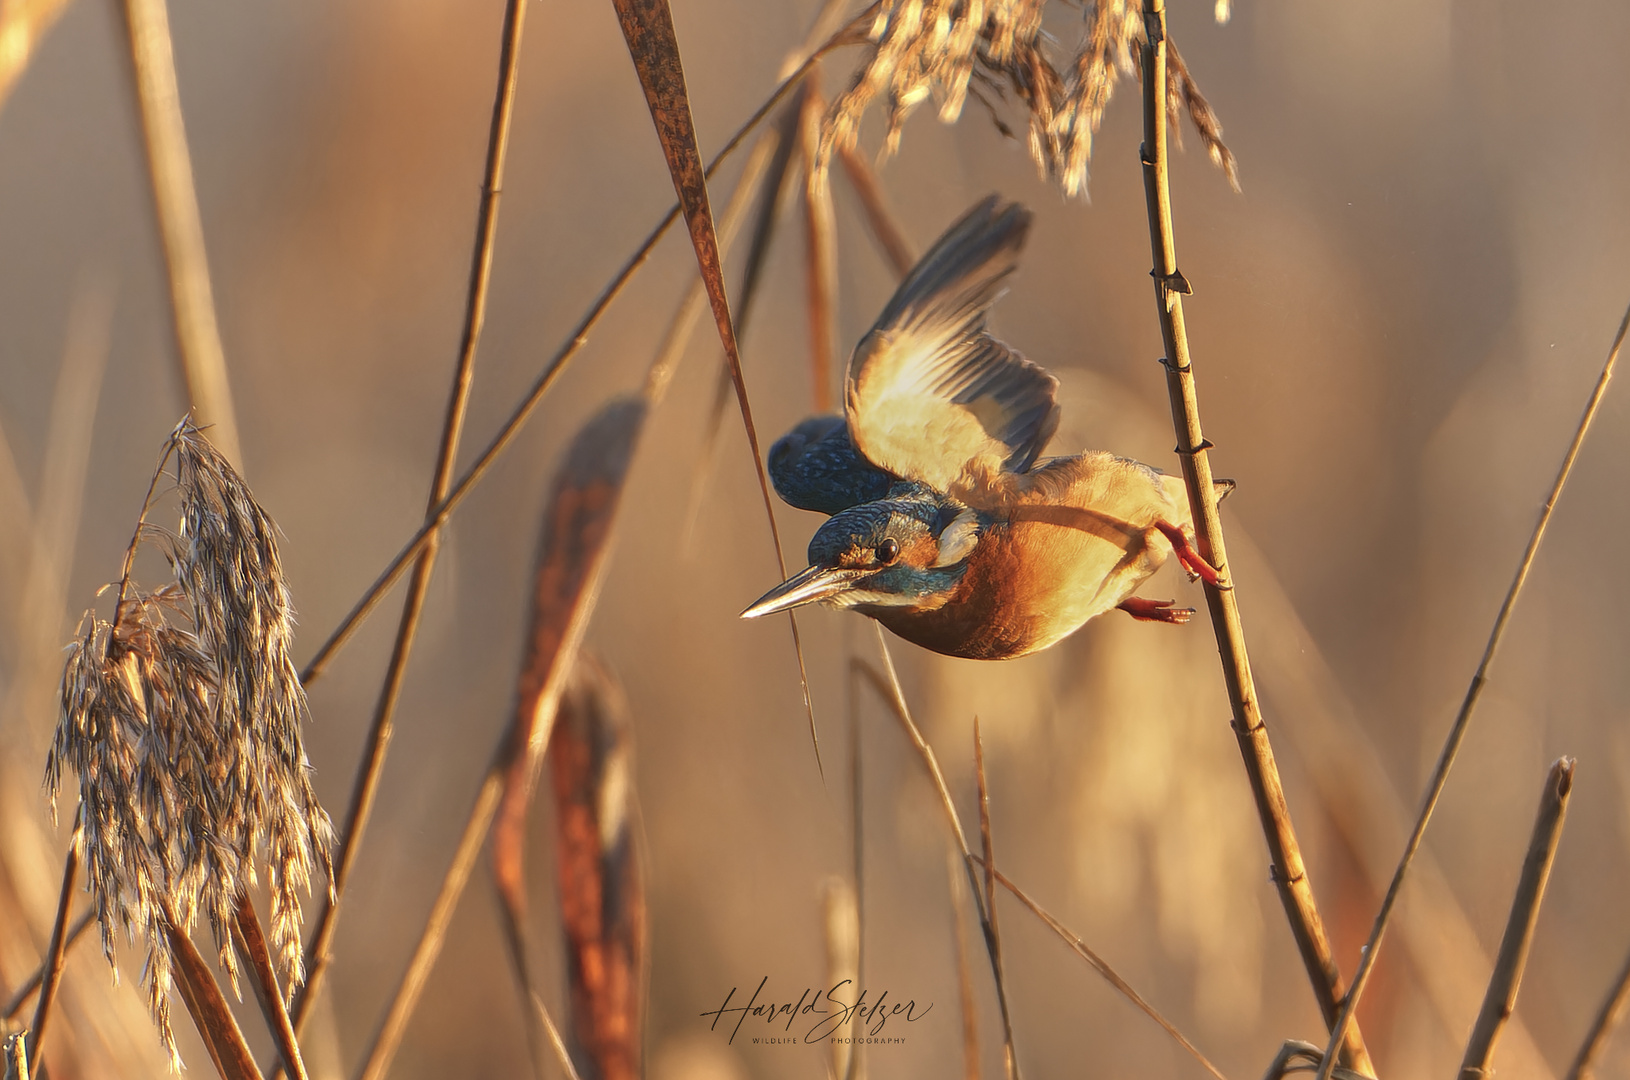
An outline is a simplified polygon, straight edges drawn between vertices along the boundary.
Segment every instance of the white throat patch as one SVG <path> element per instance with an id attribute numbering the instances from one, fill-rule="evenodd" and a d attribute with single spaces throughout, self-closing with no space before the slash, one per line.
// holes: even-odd
<path id="1" fill-rule="evenodd" d="M 937 567 L 945 567 L 960 562 L 968 556 L 977 544 L 979 533 L 977 514 L 970 508 L 965 508 L 944 528 L 939 537 L 939 554 L 934 564 Z"/>

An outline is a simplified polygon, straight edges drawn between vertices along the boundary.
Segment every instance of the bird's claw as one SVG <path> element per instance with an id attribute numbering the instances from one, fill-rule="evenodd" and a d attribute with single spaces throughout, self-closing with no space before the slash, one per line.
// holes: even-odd
<path id="1" fill-rule="evenodd" d="M 1211 566 L 1199 553 L 1186 533 L 1179 527 L 1169 522 L 1161 521 L 1155 524 L 1171 544 L 1181 564 L 1188 573 L 1191 580 L 1199 579 L 1214 587 L 1222 587 L 1223 578 L 1219 570 Z"/>
<path id="2" fill-rule="evenodd" d="M 1174 600 L 1158 601 L 1140 597 L 1130 597 L 1117 606 L 1139 621 L 1153 621 L 1180 625 L 1188 622 L 1196 612 L 1193 608 L 1176 608 Z"/>

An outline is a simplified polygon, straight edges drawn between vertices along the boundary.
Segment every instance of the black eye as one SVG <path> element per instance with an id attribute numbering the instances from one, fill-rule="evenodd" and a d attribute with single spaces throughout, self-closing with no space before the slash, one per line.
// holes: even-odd
<path id="1" fill-rule="evenodd" d="M 875 550 L 876 556 L 879 562 L 885 565 L 892 564 L 899 556 L 899 544 L 894 538 L 886 538 Z"/>

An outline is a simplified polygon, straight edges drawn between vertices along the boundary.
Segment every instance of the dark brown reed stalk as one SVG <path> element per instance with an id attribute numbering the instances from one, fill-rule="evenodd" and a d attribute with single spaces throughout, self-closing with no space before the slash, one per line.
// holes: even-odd
<path id="1" fill-rule="evenodd" d="M 1596 1016 L 1567 1075 L 1565 1080 L 1594 1080 L 1597 1059 L 1605 1049 L 1614 1030 L 1622 1020 L 1630 1001 L 1630 957 L 1625 963 Z"/>
<path id="2" fill-rule="evenodd" d="M 1104 960 L 1077 935 L 1066 927 L 999 871 L 986 864 L 985 869 L 994 876 L 995 880 L 1010 892 L 1119 992 L 1154 1021 L 1217 1080 L 1226 1080 L 1222 1073 L 1169 1021 L 1140 995 Z"/>
<path id="3" fill-rule="evenodd" d="M 1345 990 L 1319 913 L 1288 808 L 1256 692 L 1238 604 L 1228 567 L 1216 491 L 1208 455 L 1211 444 L 1203 436 L 1181 297 L 1191 290 L 1177 267 L 1168 177 L 1167 48 L 1163 0 L 1143 0 L 1145 29 L 1142 53 L 1144 93 L 1144 140 L 1142 156 L 1154 268 L 1155 295 L 1166 355 L 1167 382 L 1178 448 L 1202 556 L 1224 575 L 1224 584 L 1204 587 L 1233 713 L 1233 725 L 1272 860 L 1273 877 L 1326 1024 L 1334 1024 Z M 1361 1036 L 1355 1028 L 1341 1044 L 1343 1059 L 1359 1072 L 1374 1072 Z"/>
<path id="4" fill-rule="evenodd" d="M 21 1011 L 31 996 L 43 985 L 47 964 L 42 964 L 32 975 L 19 986 L 0 1013 L 0 1017 L 8 1021 L 14 1019 Z M 94 922 L 95 911 L 87 911 L 77 919 L 67 933 L 64 947 L 65 951 L 72 948 Z"/>
<path id="5" fill-rule="evenodd" d="M 1402 883 L 1409 870 L 1456 759 L 1505 630 L 1541 544 L 1552 513 L 1561 496 L 1609 384 L 1630 325 L 1630 307 L 1627 308 L 1597 379 L 1492 627 L 1485 649 L 1440 753 L 1419 812 L 1365 946 L 1353 984 L 1333 1032 L 1334 1039 L 1350 1021 L 1368 981 L 1397 902 Z M 1322 1065 L 1319 1080 L 1327 1080 L 1328 1070 Z"/>
<path id="6" fill-rule="evenodd" d="M 296 1080 L 309 1080 L 291 1018 L 285 1006 L 284 996 L 278 983 L 273 960 L 257 915 L 247 895 L 240 895 L 238 908 L 232 928 L 233 940 L 241 959 L 249 966 L 250 983 L 271 1034 L 281 1062 L 281 1069 Z"/>
<path id="7" fill-rule="evenodd" d="M 183 939 L 201 913 L 209 920 L 225 971 L 237 980 L 229 933 L 240 900 L 255 879 L 261 851 L 269 874 L 273 945 L 291 985 L 301 981 L 300 898 L 316 867 L 329 874 L 330 825 L 313 792 L 299 730 L 307 705 L 290 656 L 294 615 L 278 549 L 277 529 L 224 456 L 185 420 L 169 438 L 126 557 L 113 621 L 88 613 L 63 669 L 60 718 L 46 765 L 46 783 L 54 803 L 65 764 L 78 775 L 83 828 L 80 851 L 110 965 L 116 930 L 141 928 L 147 940 L 146 980 L 150 1007 L 167 1050 L 175 1057 L 167 994 L 178 934 Z M 181 522 L 174 533 L 157 532 L 175 582 L 151 593 L 135 584 L 130 574 L 160 469 L 173 461 Z"/>
<path id="8" fill-rule="evenodd" d="M 984 933 L 993 964 L 999 975 L 1003 971 L 1001 941 L 996 905 L 995 878 L 995 865 L 989 803 L 989 796 L 979 719 L 974 717 L 974 756 L 982 853 L 981 861 L 984 871 L 984 886 L 983 905 L 985 913 Z M 1005 1051 L 1007 1072 L 1011 1077 L 1017 1074 L 1016 1058 L 1010 1030 L 1005 1032 Z"/>
<path id="9" fill-rule="evenodd" d="M 40 1059 L 40 1047 L 60 980 L 68 941 L 66 933 L 67 921 L 79 869 L 80 850 L 84 835 L 81 809 L 76 810 L 75 822 L 65 860 L 57 910 L 45 959 L 41 969 L 40 994 L 28 1033 L 27 1057 L 37 1063 Z"/>
<path id="10" fill-rule="evenodd" d="M 1459 1074 L 1461 1080 L 1479 1080 L 1493 1075 L 1491 1061 L 1498 1039 L 1516 1004 L 1517 996 L 1546 886 L 1560 840 L 1571 794 L 1575 765 L 1573 758 L 1563 757 L 1552 764 L 1545 781 L 1531 837 L 1494 968 L 1483 1003 L 1469 1039 Z"/>
<path id="11" fill-rule="evenodd" d="M 917 257 L 911 245 L 897 225 L 892 211 L 888 207 L 879 181 L 874 170 L 853 148 L 846 148 L 839 151 L 840 164 L 860 202 L 869 231 L 885 255 L 898 278 L 903 278 L 916 263 Z"/>
<path id="12" fill-rule="evenodd" d="M 957 811 L 933 750 L 911 716 L 880 624 L 874 624 L 886 676 L 856 657 L 850 663 L 865 676 L 899 721 L 907 737 L 926 765 L 962 857 L 985 937 L 1003 1025 L 1007 1075 L 1014 1080 L 1019 1076 L 1004 974 L 993 942 L 990 914 L 986 907 L 983 892 L 975 875 L 975 862 Z"/>
<path id="13" fill-rule="evenodd" d="M 504 171 L 519 74 L 519 58 L 526 14 L 525 0 L 508 0 L 503 19 L 495 99 L 492 110 L 460 345 L 428 498 L 427 520 L 434 522 L 434 510 L 448 495 L 468 406 L 476 356 L 484 323 L 491 278 Z M 303 1023 L 329 963 L 338 907 L 367 827 L 394 726 L 393 719 L 439 549 L 440 530 L 433 528 L 415 562 L 393 647 L 357 773 L 340 840 L 334 883 L 334 902 L 320 908 L 307 960 L 310 977 L 293 1010 L 297 1027 Z"/>
<path id="14" fill-rule="evenodd" d="M 980 1055 L 977 1014 L 977 1003 L 972 981 L 966 941 L 968 912 L 965 875 L 955 853 L 948 853 L 950 857 L 948 866 L 949 884 L 953 902 L 953 916 L 952 933 L 954 942 L 962 1026 L 963 1060 L 963 1080 L 980 1080 Z"/>
<path id="15" fill-rule="evenodd" d="M 38 46 L 67 7 L 68 0 L 11 0 L 0 7 L 0 41 L 5 43 L 0 50 L 0 109 L 3 109 L 11 91 L 26 69 Z"/>
<path id="16" fill-rule="evenodd" d="M 561 705 L 548 753 L 556 819 L 556 867 L 571 1005 L 574 1060 L 584 1080 L 635 1080 L 642 1075 L 643 1010 L 648 961 L 644 884 L 637 842 L 632 729 L 622 691 L 610 673 L 590 656 L 581 653 Z"/>
<path id="17" fill-rule="evenodd" d="M 156 211 L 168 273 L 174 330 L 182 373 L 197 423 L 212 428 L 211 437 L 235 466 L 242 460 L 226 366 L 216 318 L 202 227 L 181 108 L 165 0 L 124 0 L 124 14 Z"/>
<path id="18" fill-rule="evenodd" d="M 680 206 L 676 202 L 606 286 L 489 443 L 416 532 L 379 575 L 301 671 L 305 684 L 321 676 L 331 659 L 350 638 L 424 546 L 511 443 L 572 358 L 587 341 L 588 335 L 680 215 Z M 709 178 L 790 91 L 795 89 L 808 67 L 825 52 L 851 42 L 853 22 L 809 54 L 788 78 L 782 81 L 724 145 L 708 165 L 706 173 Z M 857 16 L 857 21 L 868 18 L 875 5 Z"/>
<path id="19" fill-rule="evenodd" d="M 261 1075 L 233 1014 L 207 964 L 175 917 L 166 912 L 161 918 L 173 960 L 173 972 L 177 987 L 222 1080 L 261 1080 Z M 178 1067 L 180 1058 L 172 1057 Z"/>

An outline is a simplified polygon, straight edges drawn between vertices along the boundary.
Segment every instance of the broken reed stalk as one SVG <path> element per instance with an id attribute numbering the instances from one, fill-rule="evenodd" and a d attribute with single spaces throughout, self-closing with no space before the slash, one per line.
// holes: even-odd
<path id="1" fill-rule="evenodd" d="M 950 825 L 963 861 L 987 946 L 1003 1025 L 1007 1075 L 1016 1079 L 1018 1072 L 1006 987 L 998 953 L 994 949 L 991 931 L 991 916 L 986 907 L 983 892 L 975 874 L 975 861 L 950 793 L 933 750 L 911 716 L 881 625 L 873 623 L 887 676 L 857 658 L 850 661 L 864 674 L 898 719 L 909 740 L 925 763 Z"/>
<path id="2" fill-rule="evenodd" d="M 4 1068 L 0 1070 L 6 1080 L 29 1080 L 29 1071 L 26 1032 L 18 1032 L 6 1038 Z"/>
<path id="3" fill-rule="evenodd" d="M 608 283 L 493 438 L 448 493 L 427 516 L 427 520 L 382 571 L 306 665 L 300 676 L 305 685 L 322 675 L 331 660 L 401 576 L 410 560 L 415 559 L 433 535 L 509 446 L 569 362 L 587 341 L 589 334 L 681 214 L 677 201 Z M 796 88 L 812 63 L 831 49 L 850 43 L 856 27 L 867 23 L 875 9 L 875 3 L 811 53 L 775 89 L 731 137 L 706 167 L 709 178 L 790 91 Z"/>
<path id="4" fill-rule="evenodd" d="M 1630 1002 L 1630 958 L 1627 959 L 1615 983 L 1602 1005 L 1567 1075 L 1565 1080 L 1593 1080 L 1595 1073 L 1595 1063 L 1605 1048 L 1613 1031 L 1619 1024 Z"/>
<path id="5" fill-rule="evenodd" d="M 1226 1080 L 1222 1073 L 1168 1020 L 1131 987 L 1118 973 L 1077 935 L 1066 927 L 998 870 L 986 864 L 985 869 L 1023 904 L 1125 997 L 1154 1021 L 1217 1080 Z"/>
<path id="6" fill-rule="evenodd" d="M 240 895 L 232 929 L 233 944 L 249 969 L 251 987 L 260 1006 L 281 1062 L 280 1068 L 296 1080 L 309 1080 L 292 1021 L 276 976 L 273 960 L 257 915 L 248 894 Z"/>
<path id="7" fill-rule="evenodd" d="M 1494 969 L 1461 1065 L 1459 1080 L 1477 1080 L 1494 1075 L 1490 1063 L 1499 1037 L 1516 1004 L 1517 996 L 1546 886 L 1560 840 L 1570 798 L 1575 766 L 1573 758 L 1563 757 L 1554 762 L 1547 775 L 1533 829 Z"/>
<path id="8" fill-rule="evenodd" d="M 210 438 L 236 468 L 243 467 L 238 432 L 212 295 L 199 208 L 182 115 L 165 0 L 124 0 L 123 6 L 149 170 L 166 263 L 178 355 L 195 423 L 212 428 Z"/>
<path id="9" fill-rule="evenodd" d="M 468 406 L 475 360 L 486 314 L 504 170 L 519 73 L 519 56 L 527 8 L 524 0 L 508 0 L 503 20 L 496 95 L 492 111 L 461 340 L 426 511 L 427 523 L 435 524 L 435 509 L 448 495 Z M 334 902 L 323 901 L 306 963 L 310 975 L 293 1008 L 296 1027 L 302 1026 L 328 967 L 338 908 L 370 817 L 393 728 L 394 715 L 439 548 L 439 527 L 433 527 L 415 562 L 397 632 L 343 826 L 333 885 Z"/>
<path id="10" fill-rule="evenodd" d="M 1492 627 L 1484 651 L 1438 759 L 1419 812 L 1363 951 L 1350 993 L 1332 1031 L 1332 1042 L 1345 1029 L 1368 983 L 1406 875 L 1417 852 L 1465 736 L 1493 660 L 1554 511 L 1608 387 L 1630 325 L 1630 307 L 1627 308 L 1597 379 Z M 1329 1080 L 1328 1063 L 1322 1066 L 1317 1080 Z"/>
<path id="11" fill-rule="evenodd" d="M 26 1049 L 28 1059 L 37 1063 L 41 1060 L 40 1046 L 60 980 L 68 942 L 66 930 L 68 915 L 77 879 L 83 833 L 82 806 L 76 813 L 68 851 L 65 857 L 59 900 L 47 953 L 41 969 L 40 994 L 29 1030 Z"/>
<path id="12" fill-rule="evenodd" d="M 29 998 L 42 986 L 49 959 L 48 955 L 46 963 L 42 963 L 35 971 L 16 991 L 0 1013 L 0 1019 L 12 1020 L 20 1013 Z M 71 948 L 92 924 L 95 918 L 95 911 L 83 912 L 68 932 L 66 938 L 65 949 Z"/>
<path id="13" fill-rule="evenodd" d="M 1164 0 L 1143 0 L 1145 39 L 1143 47 L 1144 140 L 1142 158 L 1152 248 L 1155 296 L 1166 353 L 1165 366 L 1173 419 L 1201 555 L 1224 575 L 1223 584 L 1204 588 L 1233 713 L 1232 721 L 1272 860 L 1272 874 L 1326 1024 L 1334 1025 L 1344 994 L 1342 980 L 1318 910 L 1291 819 L 1254 685 L 1241 618 L 1229 571 L 1213 477 L 1201 424 L 1181 297 L 1191 290 L 1177 267 L 1168 176 L 1167 63 Z M 1358 1071 L 1373 1074 L 1373 1065 L 1356 1026 L 1342 1043 L 1342 1060 Z"/>

